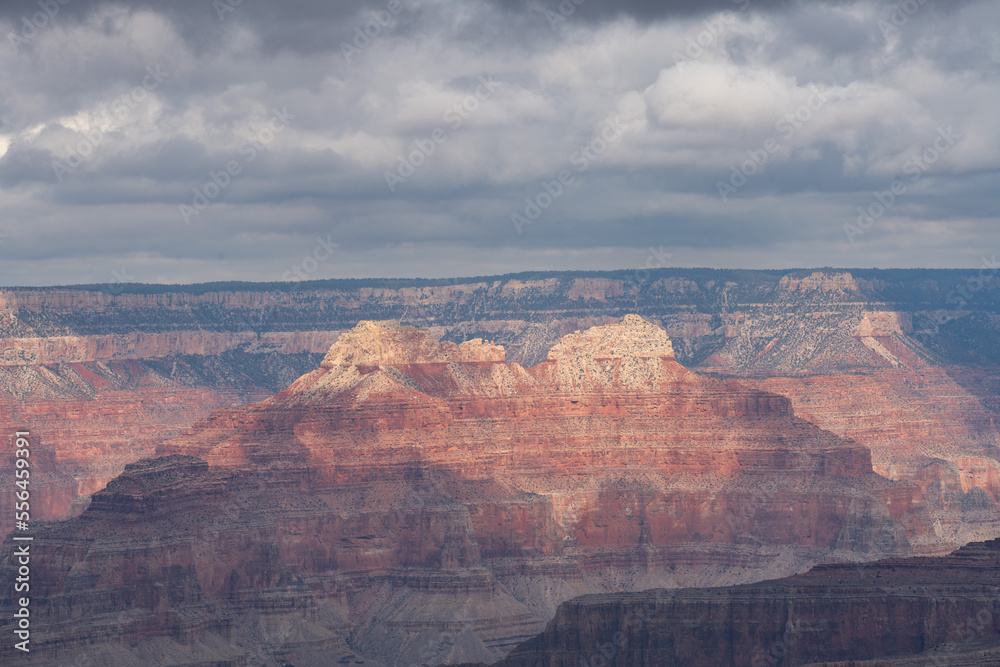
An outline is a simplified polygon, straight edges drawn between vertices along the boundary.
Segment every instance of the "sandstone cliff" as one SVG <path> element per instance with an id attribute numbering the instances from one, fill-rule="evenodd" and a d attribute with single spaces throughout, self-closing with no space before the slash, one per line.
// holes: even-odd
<path id="1" fill-rule="evenodd" d="M 33 479 L 37 489 L 31 515 L 38 520 L 60 519 L 80 511 L 94 492 L 123 471 L 125 465 L 152 454 L 158 443 L 189 428 L 193 421 L 207 417 L 212 409 L 266 398 L 317 363 L 321 354 L 266 351 L 246 347 L 214 355 L 188 353 L 163 357 L 123 358 L 0 367 L 0 417 L 10 427 L 30 431 L 37 446 Z M 0 467 L 0 533 L 13 528 L 13 466 Z M 13 439 L 0 440 L 0 456 L 13 454 Z"/>
<path id="2" fill-rule="evenodd" d="M 677 361 L 692 369 L 732 377 L 764 378 L 764 390 L 791 397 L 799 415 L 871 449 L 878 473 L 938 489 L 936 505 L 957 506 L 971 488 L 982 488 L 995 500 L 1000 451 L 1000 359 L 995 342 L 1000 332 L 1000 282 L 974 282 L 975 271 L 805 271 L 783 272 L 666 269 L 598 274 L 558 273 L 431 281 L 321 281 L 293 284 L 161 286 L 130 285 L 10 289 L 0 292 L 0 413 L 40 433 L 50 452 L 52 490 L 42 516 L 55 519 L 86 503 L 88 493 L 162 441 L 216 409 L 262 399 L 311 369 L 341 331 L 361 320 L 394 318 L 425 327 L 437 338 L 457 344 L 478 337 L 503 347 L 506 361 L 529 367 L 546 360 L 549 351 L 564 335 L 617 321 L 634 311 L 667 330 Z M 969 522 L 966 516 L 942 508 L 940 533 L 957 543 L 988 536 L 996 527 Z M 0 489 L 0 531 L 9 527 L 10 493 Z"/>
<path id="3" fill-rule="evenodd" d="M 666 331 L 635 316 L 616 322 L 564 337 L 544 362 L 529 369 L 504 361 L 503 349 L 481 341 L 442 344 L 424 331 L 392 321 L 364 322 L 340 337 L 319 366 L 273 397 L 247 407 L 216 410 L 208 419 L 157 447 L 162 458 L 131 465 L 94 498 L 80 517 L 38 529 L 37 554 L 38 665 L 93 652 L 82 637 L 105 638 L 118 628 L 124 638 L 106 664 L 127 664 L 156 649 L 176 656 L 176 664 L 244 659 L 256 650 L 272 661 L 296 655 L 402 664 L 495 659 L 542 627 L 559 602 L 580 593 L 742 582 L 791 573 L 820 560 L 867 558 L 937 548 L 917 485 L 885 480 L 872 472 L 869 451 L 796 417 L 788 399 L 732 381 L 706 378 L 677 364 Z M 257 628 L 284 625 L 306 628 L 276 645 Z M 3 551 L 3 577 L 13 576 L 10 539 Z"/>
<path id="4" fill-rule="evenodd" d="M 509 646 L 552 613 L 556 601 L 584 592 L 666 585 L 708 585 L 779 576 L 813 560 L 831 529 L 779 527 L 841 525 L 833 549 L 883 553 L 907 548 L 927 554 L 995 535 L 1000 403 L 1000 282 L 973 288 L 961 271 L 748 272 L 671 269 L 599 275 L 554 274 L 439 281 L 331 281 L 294 285 L 136 286 L 5 290 L 0 297 L 0 417 L 38 434 L 42 483 L 37 516 L 53 519 L 80 512 L 106 481 L 219 408 L 226 408 L 178 440 L 176 451 L 205 452 L 215 467 L 273 466 L 300 456 L 323 463 L 288 482 L 306 489 L 319 472 L 347 484 L 322 478 L 321 502 L 346 513 L 390 507 L 416 526 L 435 525 L 443 544 L 434 563 L 466 563 L 471 543 L 479 549 L 482 569 L 463 566 L 424 578 L 391 574 L 351 585 L 336 608 L 323 608 L 322 631 L 299 616 L 241 611 L 227 638 L 204 649 L 219 660 L 276 654 L 299 641 L 299 661 L 317 646 L 352 646 L 370 655 L 411 649 L 411 658 L 467 659 Z M 415 364 L 318 366 L 339 331 L 386 317 L 421 325 L 432 335 L 434 353 Z M 575 332 L 615 324 L 630 311 L 664 327 L 672 353 L 653 359 L 634 354 L 549 359 L 549 350 Z M 798 425 L 768 454 L 766 446 L 792 415 L 861 446 L 829 454 L 796 444 L 813 439 Z M 867 469 L 867 447 L 877 472 L 896 483 L 888 500 L 878 479 L 871 489 L 831 482 L 825 471 Z M 389 547 L 372 542 L 384 527 L 371 517 L 353 542 L 335 541 L 365 564 Z M 138 645 L 191 664 L 199 639 L 183 645 L 143 629 Z M 247 505 L 208 505 L 233 521 L 274 520 L 246 495 Z M 260 409 L 231 410 L 286 388 L 305 373 L 300 387 Z M 476 361 L 447 346 L 476 338 L 492 340 Z M 130 610 L 94 616 L 110 630 L 148 612 Z M 11 517 L 9 469 L 0 472 L 0 517 Z M 476 590 L 476 624 L 465 623 L 459 596 Z M 189 639 L 227 636 L 181 623 L 170 619 Z M 128 648 L 108 658 L 91 657 L 93 664 L 127 663 Z M 356 440 L 329 441 L 330 429 L 342 429 Z M 647 380 L 663 395 L 639 395 Z M 359 491 L 383 473 L 391 482 Z M 631 551 L 608 545 L 616 540 L 640 545 Z M 386 649 L 379 638 L 392 635 L 402 643 Z M 203 618 L 231 613 L 224 604 Z M 128 541 L 113 546 L 127 559 Z M 554 490 L 538 480 L 562 480 Z M 582 564 L 568 576 L 565 562 Z M 554 556 L 551 544 L 569 545 Z M 148 584 L 163 587 L 159 573 Z"/>

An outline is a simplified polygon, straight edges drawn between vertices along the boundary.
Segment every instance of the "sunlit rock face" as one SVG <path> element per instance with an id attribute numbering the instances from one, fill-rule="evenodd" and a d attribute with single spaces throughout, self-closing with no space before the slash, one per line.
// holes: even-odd
<path id="1" fill-rule="evenodd" d="M 38 660 L 89 651 L 83 639 L 121 625 L 125 640 L 105 662 L 123 664 L 163 641 L 182 660 L 243 660 L 247 652 L 391 664 L 496 660 L 520 641 L 540 631 L 560 601 L 582 593 L 742 582 L 791 574 L 820 560 L 939 550 L 917 486 L 873 474 L 869 451 L 796 417 L 790 400 L 735 381 L 704 377 L 676 363 L 671 339 L 661 327 L 634 315 L 617 321 L 564 336 L 541 363 L 529 369 L 504 361 L 504 348 L 477 340 L 457 345 L 396 322 L 363 321 L 337 338 L 320 365 L 271 398 L 245 407 L 222 409 L 156 449 L 161 458 L 131 465 L 75 519 L 40 529 L 39 603 L 46 625 Z M 12 574 L 12 541 L 5 543 L 4 576 Z M 276 627 L 295 628 L 287 638 Z M 234 634 L 246 640 L 234 649 Z"/>
<path id="2" fill-rule="evenodd" d="M 321 363 L 321 368 L 330 369 L 346 366 L 381 366 L 457 362 L 503 362 L 505 358 L 504 347 L 485 343 L 480 338 L 460 343 L 440 342 L 421 329 L 390 321 L 362 321 L 354 328 L 343 333 L 331 347 Z"/>
<path id="3" fill-rule="evenodd" d="M 620 328 L 625 313 L 636 312 L 667 335 L 677 363 L 695 372 L 747 380 L 746 386 L 789 398 L 796 415 L 869 448 L 878 474 L 919 485 L 937 522 L 936 533 L 956 545 L 998 533 L 996 524 L 963 510 L 975 488 L 1000 501 L 1000 424 L 999 281 L 985 282 L 970 306 L 957 307 L 956 288 L 968 283 L 961 271 L 812 270 L 787 272 L 668 269 L 593 276 L 570 272 L 441 281 L 330 281 L 279 286 L 238 284 L 93 288 L 15 288 L 0 290 L 0 419 L 36 431 L 42 444 L 37 482 L 46 489 L 38 506 L 39 518 L 58 519 L 80 512 L 96 491 L 132 462 L 151 455 L 157 445 L 207 417 L 212 410 L 264 400 L 317 368 L 332 344 L 362 321 L 371 322 L 359 339 L 382 327 L 386 354 L 408 335 L 398 319 L 422 327 L 428 351 L 408 345 L 413 361 L 491 362 L 537 366 L 566 335 L 602 327 Z M 564 359 L 559 375 L 543 378 L 549 385 L 578 392 L 619 377 L 627 393 L 665 370 L 650 358 L 613 349 L 595 352 L 594 361 Z M 0 532 L 12 528 L 12 495 L 0 493 Z M 363 375 L 370 364 L 335 359 L 345 372 Z M 479 385 L 482 392 L 510 390 L 512 378 Z M 393 378 L 373 377 L 361 395 L 384 382 L 405 380 L 399 372 Z M 11 488 L 12 470 L 0 468 L 0 487 Z M 313 388 L 321 393 L 333 388 L 338 373 Z M 351 345 L 359 362 L 374 351 Z M 10 439 L 0 441 L 0 453 L 10 453 Z"/>

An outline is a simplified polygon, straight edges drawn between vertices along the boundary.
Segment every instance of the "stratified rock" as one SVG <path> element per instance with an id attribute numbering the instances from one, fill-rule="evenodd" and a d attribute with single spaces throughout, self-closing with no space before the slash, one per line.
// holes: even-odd
<path id="1" fill-rule="evenodd" d="M 519 646 L 494 667 L 572 667 L 601 664 L 611 667 L 759 667 L 778 664 L 817 667 L 991 666 L 1000 664 L 1000 540 L 969 544 L 949 557 L 894 559 L 858 565 L 824 565 L 790 578 L 736 587 L 586 596 L 564 603 L 541 634 Z"/>
<path id="2" fill-rule="evenodd" d="M 983 512 L 961 510 L 961 496 L 975 486 L 998 500 L 1000 461 L 1000 347 L 1000 281 L 981 281 L 974 270 L 737 271 L 667 268 L 603 273 L 568 272 L 444 280 L 337 280 L 279 284 L 115 285 L 0 289 L 0 419 L 37 431 L 48 455 L 40 480 L 47 488 L 39 517 L 54 519 L 78 512 L 88 502 L 89 494 L 163 441 L 207 416 L 210 410 L 264 399 L 315 367 L 338 334 L 361 320 L 399 319 L 425 328 L 433 337 L 454 342 L 483 337 L 504 346 L 506 361 L 530 367 L 546 360 L 549 349 L 568 333 L 618 322 L 623 314 L 634 311 L 668 331 L 677 361 L 698 372 L 765 380 L 764 391 L 790 397 L 798 415 L 872 450 L 877 473 L 915 483 L 925 490 L 942 538 L 956 545 L 998 533 L 998 525 Z M 11 527 L 12 495 L 0 492 L 0 532 Z M 0 488 L 10 488 L 10 469 L 0 469 Z M 668 254 L 662 247 L 652 255 L 662 260 Z M 9 440 L 0 442 L 0 454 L 9 450 Z"/>
<path id="3" fill-rule="evenodd" d="M 287 350 L 259 340 L 242 350 L 225 351 L 214 357 L 202 354 L 196 338 L 184 347 L 162 350 L 181 354 L 159 358 L 145 345 L 135 354 L 150 354 L 145 358 L 101 359 L 64 363 L 0 365 L 0 419 L 12 428 L 29 431 L 33 447 L 32 483 L 34 488 L 31 516 L 36 520 L 58 520 L 77 514 L 88 504 L 90 495 L 123 471 L 125 465 L 153 454 L 157 444 L 188 429 L 194 421 L 208 417 L 212 409 L 264 399 L 318 363 L 319 354 Z M 13 494 L 0 493 L 0 532 L 5 533 L 14 527 Z M 13 489 L 15 468 L 3 465 L 0 469 L 0 488 Z M 0 439 L 0 457 L 13 456 L 13 438 Z M 309 341 L 285 341 L 290 346 Z"/>
<path id="4" fill-rule="evenodd" d="M 675 362 L 671 341 L 661 328 L 631 315 L 618 322 L 563 337 L 546 361 L 530 369 L 503 361 L 503 349 L 477 340 L 456 346 L 395 322 L 363 322 L 336 341 L 320 366 L 265 402 L 221 411 L 157 448 L 163 458 L 134 464 L 99 493 L 81 517 L 38 529 L 37 661 L 51 661 L 88 651 L 84 637 L 105 637 L 126 613 L 122 655 L 137 656 L 150 642 L 175 640 L 177 655 L 190 662 L 197 646 L 227 646 L 235 627 L 271 658 L 300 650 L 327 661 L 346 652 L 386 663 L 493 660 L 541 629 L 558 602 L 586 592 L 742 582 L 793 573 L 821 560 L 912 553 L 911 540 L 928 547 L 934 538 L 916 486 L 874 475 L 869 451 L 796 417 L 789 400 L 733 381 L 702 377 Z M 312 639 L 272 646 L 252 629 L 257 616 L 269 623 L 308 623 Z M 13 573 L 13 541 L 4 546 L 3 576 Z"/>

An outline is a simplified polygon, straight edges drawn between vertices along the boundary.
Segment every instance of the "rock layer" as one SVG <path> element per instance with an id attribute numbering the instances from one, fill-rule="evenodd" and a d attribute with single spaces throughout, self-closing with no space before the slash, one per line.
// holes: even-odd
<path id="1" fill-rule="evenodd" d="M 970 544 L 947 557 L 892 559 L 858 565 L 823 565 L 791 578 L 728 588 L 648 591 L 642 593 L 586 596 L 562 604 L 544 632 L 515 649 L 495 667 L 572 667 L 597 664 L 626 667 L 682 665 L 689 667 L 754 667 L 777 664 L 835 667 L 926 665 L 995 665 L 1000 657 L 1000 540 Z"/>
<path id="2" fill-rule="evenodd" d="M 339 330 L 351 328 L 358 320 L 394 318 L 429 328 L 435 337 L 455 342 L 487 337 L 505 348 L 507 361 L 527 367 L 542 361 L 563 335 L 616 321 L 627 312 L 639 312 L 668 331 L 677 361 L 691 368 L 733 377 L 774 378 L 763 389 L 790 397 L 802 416 L 872 449 L 877 471 L 927 487 L 931 506 L 961 505 L 972 488 L 981 488 L 996 499 L 996 469 L 1000 462 L 1000 371 L 996 340 L 1000 332 L 1000 283 L 976 283 L 974 295 L 962 288 L 976 279 L 975 271 L 905 270 L 800 271 L 786 272 L 665 269 L 606 273 L 556 273 L 447 280 L 351 280 L 282 284 L 223 283 L 191 286 L 114 285 L 61 288 L 17 288 L 0 291 L 0 413 L 10 412 L 15 422 L 40 432 L 53 461 L 52 480 L 60 479 L 43 516 L 56 519 L 86 501 L 86 493 L 109 478 L 88 454 L 99 437 L 115 443 L 113 471 L 146 455 L 152 445 L 203 417 L 212 409 L 262 399 L 317 366 L 311 357 L 326 351 Z M 964 515 L 937 508 L 943 535 L 958 544 L 996 532 L 997 526 L 970 524 Z M 144 393 L 154 376 L 188 412 L 161 419 L 150 401 L 124 395 Z M 126 418 L 82 424 L 80 419 L 121 407 Z M 126 375 L 149 376 L 144 386 L 115 380 Z M 0 489 L 0 512 L 11 503 L 10 493 Z M 174 368 L 196 370 L 175 381 Z M 78 429 L 87 433 L 82 445 L 72 436 Z M 125 392 L 113 399 L 109 386 Z"/>
<path id="3" fill-rule="evenodd" d="M 626 312 L 639 312 L 668 331 L 676 363 L 741 381 L 711 384 L 716 398 L 665 393 L 661 399 L 636 397 L 629 378 L 660 378 L 665 370 L 637 357 L 512 369 L 488 355 L 475 368 L 466 357 L 417 364 L 331 369 L 278 410 L 217 412 L 209 429 L 232 429 L 233 442 L 216 442 L 201 425 L 182 445 L 212 452 L 214 468 L 292 467 L 298 455 L 322 461 L 286 480 L 324 503 L 347 516 L 376 504 L 368 518 L 335 534 L 353 536 L 320 549 L 350 564 L 336 606 L 322 593 L 313 622 L 300 609 L 284 614 L 241 609 L 227 635 L 205 629 L 233 612 L 225 602 L 209 611 L 184 606 L 169 620 L 189 644 L 160 635 L 165 620 L 147 621 L 138 644 L 93 664 L 112 664 L 143 648 L 181 664 L 279 654 L 296 646 L 298 665 L 321 648 L 461 660 L 510 645 L 553 612 L 555 601 L 589 591 L 732 583 L 786 574 L 817 558 L 831 533 L 783 525 L 841 525 L 834 547 L 878 553 L 899 551 L 902 533 L 913 553 L 938 553 L 955 544 L 996 535 L 996 469 L 1000 454 L 1000 360 L 995 343 L 1000 327 L 1000 283 L 986 283 L 972 296 L 955 294 L 970 276 L 957 271 L 748 272 L 671 269 L 646 273 L 528 275 L 441 281 L 331 281 L 294 285 L 118 286 L 108 289 L 11 289 L 0 294 L 0 416 L 39 435 L 38 461 L 48 476 L 33 502 L 44 519 L 82 511 L 90 492 L 211 410 L 262 399 L 316 368 L 334 333 L 365 319 L 395 318 L 427 327 L 434 337 L 455 342 L 484 337 L 503 345 L 507 362 L 535 365 L 568 333 L 616 323 Z M 788 410 L 872 451 L 876 470 L 897 481 L 888 500 L 882 490 L 847 484 L 804 472 L 813 464 L 854 467 L 863 459 L 798 452 L 796 468 L 767 477 L 768 459 L 794 462 L 785 446 L 764 457 L 752 446 L 741 461 L 725 448 L 770 438 L 770 425 L 749 436 L 750 428 L 710 455 L 703 445 L 737 419 L 776 425 L 775 414 Z M 391 535 L 400 526 L 380 523 L 385 505 L 452 546 L 437 549 L 433 567 L 418 575 L 408 564 L 363 577 L 358 571 L 392 561 L 374 535 Z M 268 501 L 238 494 L 243 477 L 222 486 L 247 502 L 242 514 L 208 503 L 233 525 L 218 532 L 240 534 L 242 521 L 280 521 Z M 96 613 L 89 633 L 147 617 L 144 610 Z M 673 396 L 692 406 L 680 423 L 648 407 Z M 330 405 L 335 380 L 355 389 L 357 406 Z M 640 452 L 657 447 L 655 434 L 678 429 L 691 432 L 690 444 L 676 434 L 650 458 Z M 12 485 L 0 469 L 0 517 L 10 517 Z M 326 441 L 331 424 L 353 432 L 354 445 Z M 273 423 L 281 438 L 256 438 L 253 422 L 266 431 Z M 469 544 L 477 546 L 482 567 L 467 567 Z M 169 535 L 176 519 L 159 515 L 158 531 Z M 917 498 L 927 512 L 899 510 Z M 635 548 L 606 547 L 615 540 L 635 540 Z M 475 614 L 459 611 L 475 591 Z M 159 549 L 156 531 L 141 537 Z M 128 561 L 129 544 L 112 545 Z M 547 476 L 563 486 L 535 486 Z M 478 409 L 479 425 L 463 416 Z M 440 563 L 463 563 L 442 573 Z M 717 410 L 731 421 L 708 419 Z M 356 454 L 374 442 L 374 454 Z M 453 463 L 465 451 L 469 464 Z"/>
<path id="4" fill-rule="evenodd" d="M 541 627 L 559 601 L 584 592 L 745 581 L 794 572 L 815 561 L 938 549 L 916 485 L 886 480 L 872 473 L 869 451 L 796 417 L 789 400 L 733 381 L 703 377 L 677 364 L 667 332 L 635 316 L 566 337 L 553 348 L 548 360 L 529 369 L 503 361 L 503 349 L 477 340 L 460 345 L 440 343 L 428 333 L 390 321 L 361 323 L 332 346 L 320 366 L 265 402 L 217 411 L 195 428 L 157 447 L 162 458 L 129 466 L 75 519 L 43 528 L 38 537 L 37 614 L 44 630 L 36 655 L 40 662 L 88 652 L 84 639 L 122 623 L 121 662 L 169 638 L 173 652 L 189 661 L 233 659 L 232 633 L 249 637 L 248 647 L 269 655 L 355 656 L 377 662 L 493 660 Z M 272 645 L 253 628 L 253 617 L 265 624 L 308 624 L 310 635 Z M 11 577 L 13 542 L 5 543 L 4 577 Z"/>
<path id="5" fill-rule="evenodd" d="M 214 408 L 263 399 L 317 363 L 320 355 L 249 352 L 240 350 L 214 357 L 190 354 L 162 358 L 124 359 L 45 365 L 0 367 L 0 419 L 11 428 L 30 432 L 35 446 L 33 481 L 36 489 L 31 516 L 37 520 L 61 519 L 83 510 L 91 494 L 123 471 L 125 465 L 153 454 L 156 444 L 189 428 L 193 420 L 206 418 Z M 0 468 L 0 533 L 13 528 L 14 467 L 4 466 Z M 0 439 L 0 456 L 13 456 L 13 438 Z"/>

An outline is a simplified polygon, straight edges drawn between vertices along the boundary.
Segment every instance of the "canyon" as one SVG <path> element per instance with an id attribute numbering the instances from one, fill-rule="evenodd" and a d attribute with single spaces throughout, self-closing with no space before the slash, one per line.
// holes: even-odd
<path id="1" fill-rule="evenodd" d="M 455 344 L 394 321 L 363 321 L 339 337 L 316 368 L 271 398 L 243 407 L 218 409 L 192 428 L 157 445 L 156 458 L 128 465 L 77 517 L 36 529 L 35 612 L 44 637 L 32 653 L 38 663 L 100 652 L 102 664 L 130 664 L 155 648 L 187 661 L 250 659 L 244 648 L 274 654 L 301 650 L 317 660 L 356 659 L 382 665 L 495 659 L 541 628 L 560 602 L 581 593 L 734 583 L 800 571 L 817 562 L 932 553 L 950 548 L 933 533 L 934 516 L 920 501 L 920 487 L 874 474 L 869 450 L 795 416 L 789 399 L 728 380 L 708 378 L 676 363 L 672 342 L 661 327 L 630 314 L 621 321 L 566 335 L 532 368 L 506 362 L 503 347 L 477 339 Z M 264 647 L 257 626 L 309 625 L 309 634 Z M 3 577 L 14 579 L 13 541 L 4 544 Z M 995 506 L 969 510 L 983 521 L 997 521 Z M 456 623 L 462 629 L 453 639 L 433 639 Z M 233 633 L 250 638 L 241 649 Z"/>
<path id="2" fill-rule="evenodd" d="M 79 511 L 90 495 L 132 462 L 147 456 L 154 445 L 219 408 L 263 400 L 313 368 L 338 335 L 362 319 L 400 318 L 450 342 L 486 337 L 505 347 L 507 360 L 528 367 L 543 361 L 549 348 L 568 332 L 609 323 L 632 311 L 661 325 L 672 339 L 679 362 L 701 373 L 762 381 L 761 388 L 790 397 L 800 416 L 871 448 L 877 472 L 894 479 L 913 478 L 935 486 L 945 498 L 979 487 L 997 501 L 1000 392 L 1000 290 L 994 280 L 977 281 L 975 272 L 918 270 L 777 272 L 663 269 L 601 274 L 562 273 L 445 280 L 349 280 L 283 284 L 224 283 L 188 286 L 105 285 L 58 288 L 13 288 L 0 291 L 0 414 L 17 427 L 35 428 L 49 457 L 40 481 L 51 488 L 39 518 L 59 519 Z M 940 530 L 953 532 L 957 543 L 986 535 L 945 520 Z M 9 492 L 0 493 L 0 530 L 11 529 Z"/>
<path id="3" fill-rule="evenodd" d="M 816 563 L 866 560 L 895 555 L 942 557 L 959 546 L 1000 535 L 996 501 L 1000 498 L 1000 350 L 1000 290 L 989 280 L 969 295 L 970 274 L 957 271 L 765 271 L 670 270 L 597 274 L 564 273 L 434 281 L 322 281 L 298 284 L 25 288 L 0 291 L 0 415 L 38 440 L 33 518 L 63 521 L 45 525 L 44 623 L 53 629 L 37 663 L 130 664 L 163 654 L 170 664 L 295 660 L 295 664 L 492 662 L 542 629 L 562 601 L 585 594 L 741 584 L 800 573 Z M 12 471 L 0 469 L 0 527 L 12 529 Z M 101 654 L 96 637 L 125 637 Z"/>

